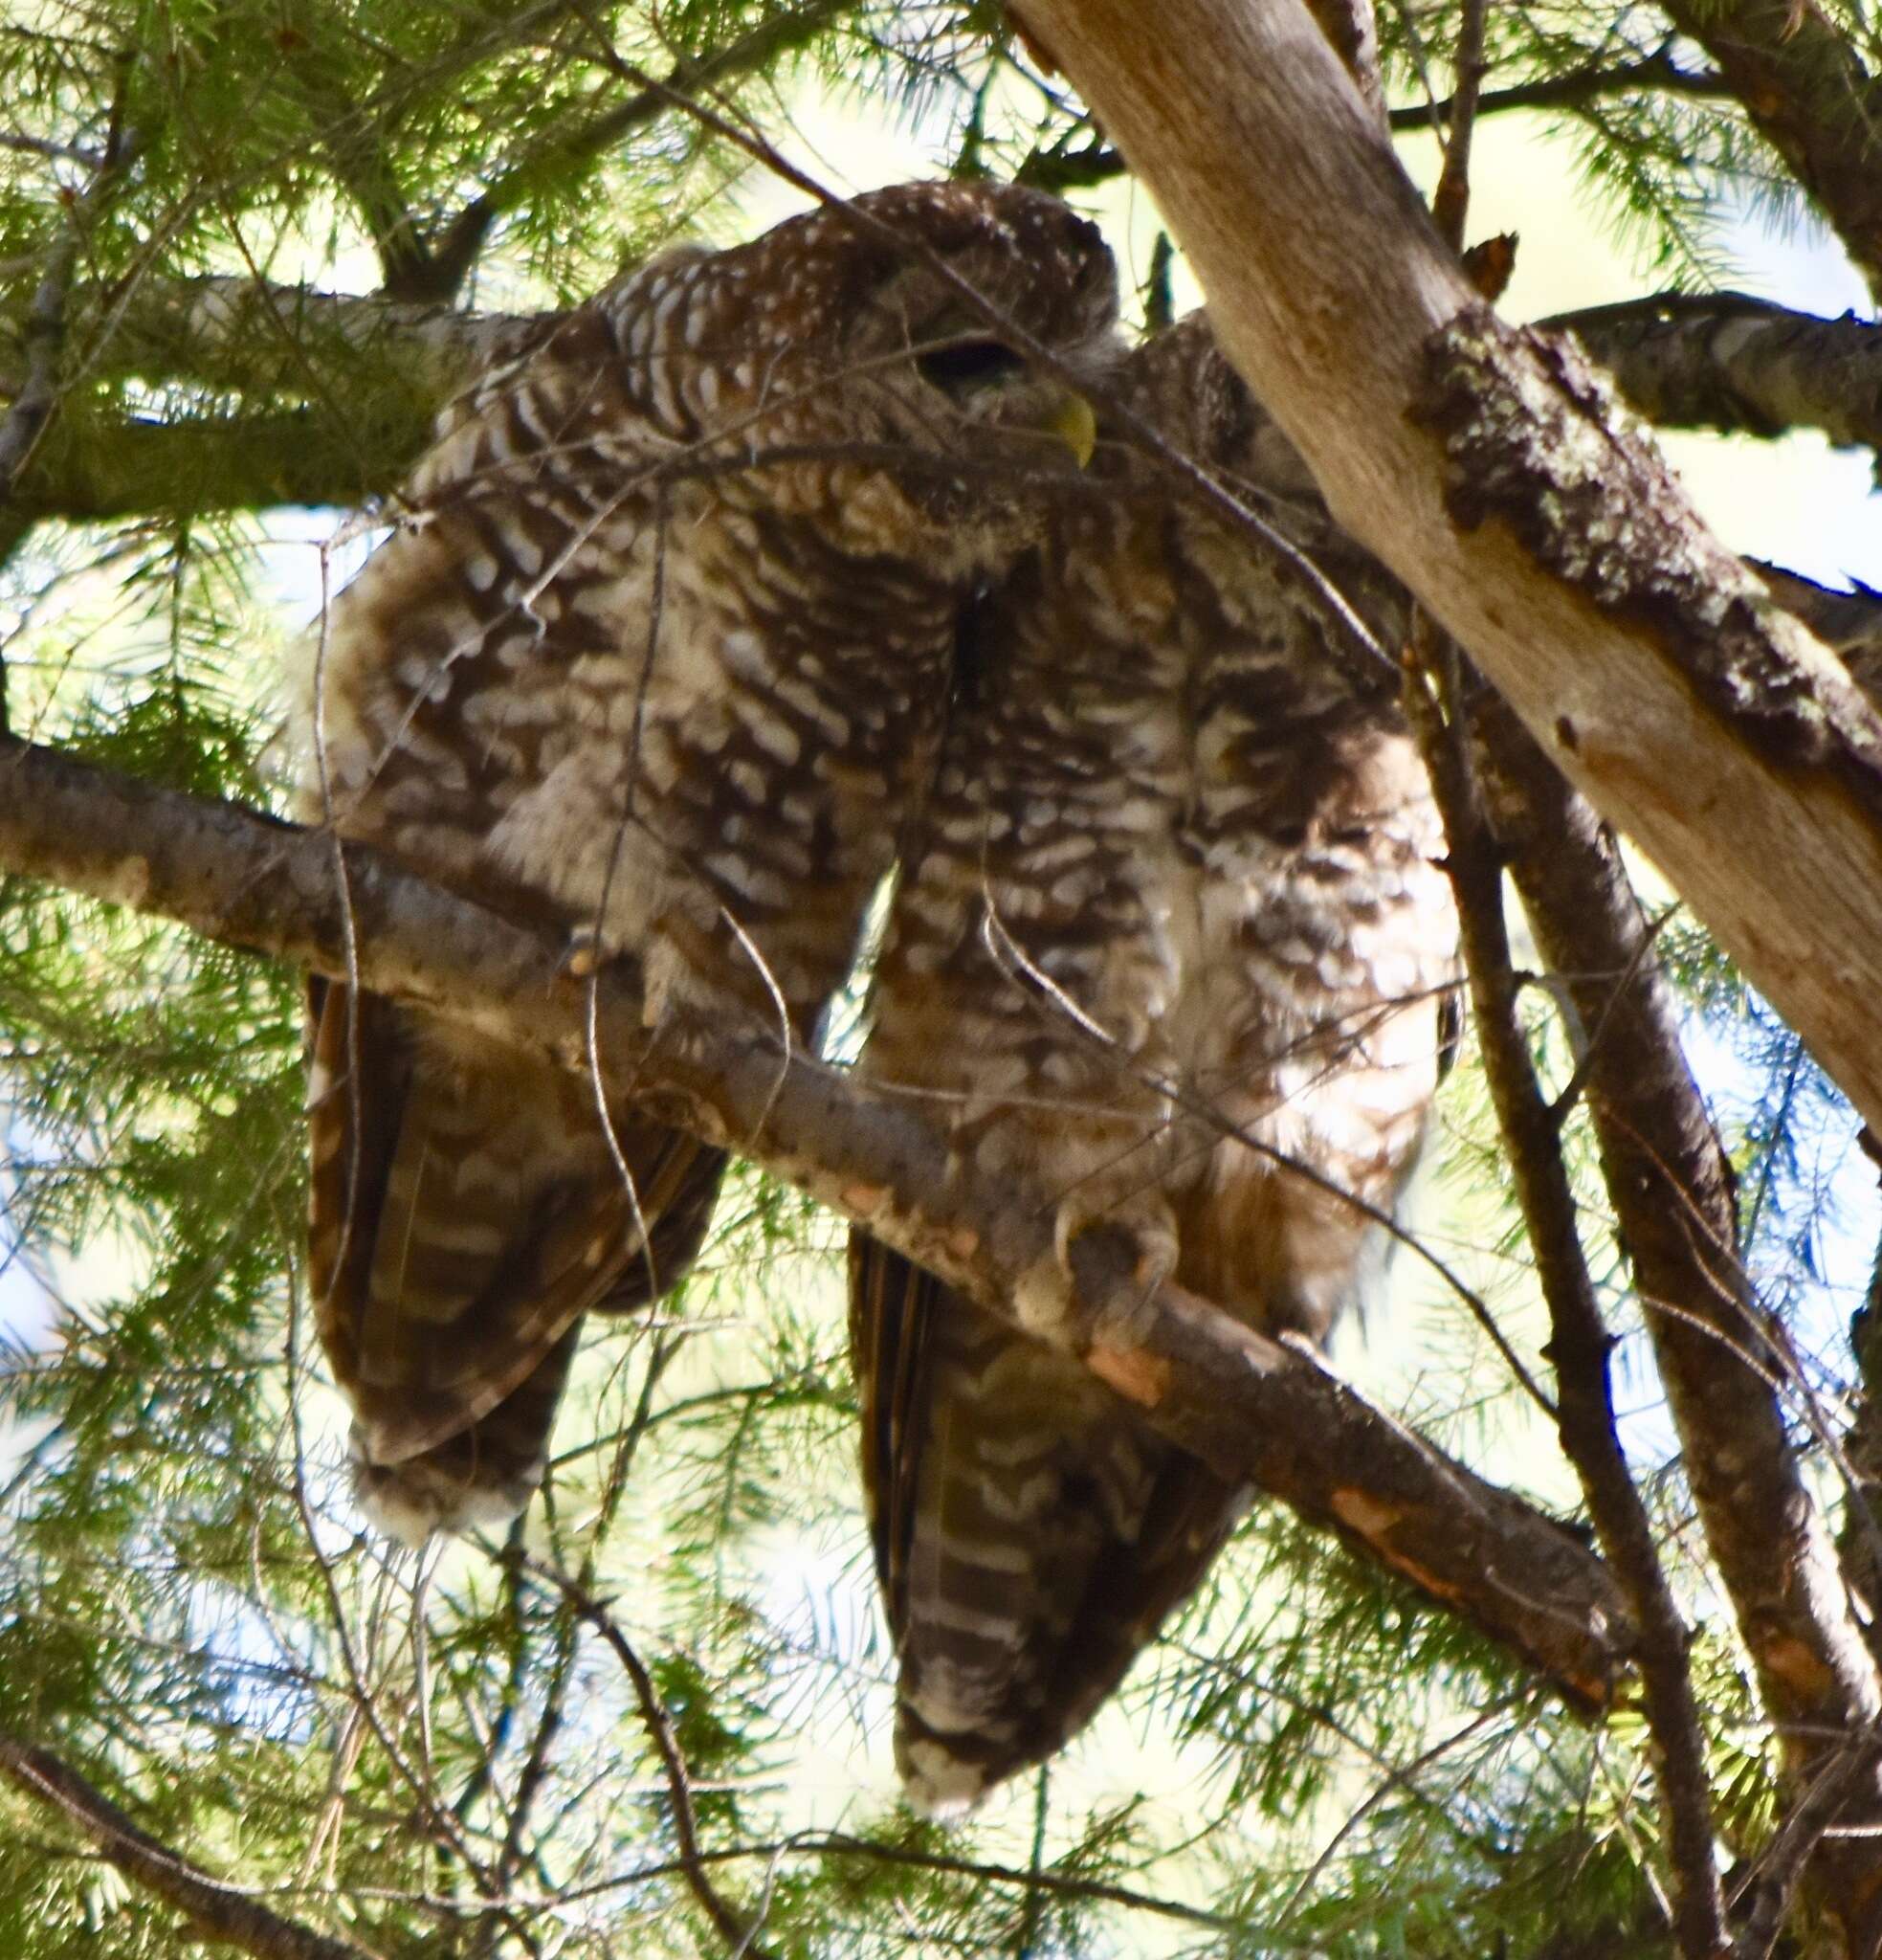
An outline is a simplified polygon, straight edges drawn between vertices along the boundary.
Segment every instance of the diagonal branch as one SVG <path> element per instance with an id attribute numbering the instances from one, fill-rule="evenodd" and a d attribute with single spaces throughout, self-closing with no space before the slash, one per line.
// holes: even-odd
<path id="1" fill-rule="evenodd" d="M 1609 1368 L 1610 1348 L 1585 1258 L 1555 1117 L 1540 1093 L 1517 1009 L 1517 988 L 1503 907 L 1502 866 L 1465 746 L 1453 684 L 1441 710 L 1437 697 L 1414 674 L 1406 694 L 1444 822 L 1474 1023 L 1490 1093 L 1550 1319 L 1550 1355 L 1558 1378 L 1557 1419 L 1561 1444 L 1581 1481 L 1599 1538 L 1635 1615 L 1647 1723 L 1654 1743 L 1658 1778 L 1668 1813 L 1678 1944 L 1685 1960 L 1716 1960 L 1728 1948 L 1723 1899 L 1716 1866 L 1706 1741 L 1687 1660 L 1688 1634 L 1656 1548 L 1650 1519 L 1627 1463 L 1616 1430 Z"/>
<path id="2" fill-rule="evenodd" d="M 1581 1707 L 1605 1705 L 1627 1662 L 1632 1632 L 1606 1571 L 1575 1536 L 1372 1409 L 1308 1352 L 1251 1333 L 1202 1300 L 1167 1284 L 1146 1301 L 1126 1250 L 1095 1234 L 1082 1238 L 1070 1350 L 1144 1411 L 1147 1421 L 1233 1482 L 1252 1481 L 1512 1648 Z M 440 891 L 349 844 L 342 887 L 330 839 L 242 810 L 112 776 L 38 746 L 0 742 L 0 864 L 189 925 L 214 938 L 344 975 L 351 924 L 362 984 L 543 1052 L 572 1071 L 587 1067 L 585 988 L 568 982 L 562 945 Z M 772 1017 L 730 1001 L 673 1006 L 651 1036 L 632 962 L 609 964 L 595 979 L 603 1063 L 653 1114 L 744 1153 L 870 1229 L 1012 1325 L 1028 1275 L 1058 1272 L 1048 1192 L 1012 1178 L 991 1187 L 951 1157 L 944 1132 L 916 1100 L 861 1086 L 799 1054 L 781 1058 Z"/>
<path id="3" fill-rule="evenodd" d="M 777 1960 L 771 1949 L 755 1943 L 760 1922 L 752 1922 L 726 1900 L 709 1879 L 702 1860 L 690 1777 L 672 1719 L 652 1676 L 607 1606 L 558 1568 L 517 1552 L 515 1563 L 556 1588 L 573 1613 L 593 1627 L 615 1655 L 630 1680 L 644 1726 L 659 1758 L 671 1803 L 681 1869 L 688 1884 L 737 1959 Z"/>
<path id="4" fill-rule="evenodd" d="M 1866 69 L 1856 48 L 1826 11 L 1807 0 L 1668 0 L 1663 11 L 1676 31 L 1704 49 L 1758 130 L 1769 142 L 1820 209 L 1875 294 L 1882 298 L 1882 84 Z"/>
<path id="5" fill-rule="evenodd" d="M 400 294 L 407 299 L 445 300 L 456 295 L 494 225 L 547 181 L 568 182 L 632 133 L 655 122 L 674 107 L 675 97 L 718 88 L 743 76 L 769 70 L 781 56 L 803 45 L 846 11 L 852 0 L 806 0 L 794 10 L 777 13 L 721 49 L 677 61 L 661 82 L 638 89 L 620 103 L 549 138 L 498 170 L 494 182 L 460 211 L 432 242 L 422 285 L 407 281 Z"/>
<path id="6" fill-rule="evenodd" d="M 196 1937 L 239 1948 L 258 1960 L 374 1960 L 367 1949 L 322 1934 L 274 1912 L 254 1897 L 216 1879 L 146 1833 L 98 1789 L 48 1750 L 29 1745 L 0 1729 L 0 1773 L 33 1800 L 61 1813 L 94 1843 L 108 1862 L 186 1915 Z"/>
<path id="7" fill-rule="evenodd" d="M 1882 1821 L 1882 1788 L 1870 1738 L 1882 1708 L 1882 1684 L 1843 1581 L 1825 1518 L 1805 1483 L 1773 1382 L 1782 1372 L 1738 1255 L 1733 1172 L 1681 1051 L 1676 1005 L 1647 946 L 1649 928 L 1611 836 L 1500 702 L 1479 703 L 1473 722 L 1488 758 L 1499 835 L 1541 950 L 1586 1025 L 1602 1029 L 1586 1061 L 1587 1095 L 1609 1199 L 1641 1298 L 1700 1519 L 1782 1742 L 1795 1791 L 1827 1780 L 1838 1793 L 1843 1825 L 1857 1827 L 1821 1853 L 1835 1892 L 1853 1901 L 1879 1882 L 1874 1838 L 1862 1836 Z"/>

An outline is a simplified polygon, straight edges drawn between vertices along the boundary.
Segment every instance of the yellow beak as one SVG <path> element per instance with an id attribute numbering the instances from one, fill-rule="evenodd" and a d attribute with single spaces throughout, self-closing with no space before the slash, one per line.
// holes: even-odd
<path id="1" fill-rule="evenodd" d="M 1096 415 L 1089 402 L 1082 395 L 1068 393 L 1042 418 L 1041 429 L 1060 438 L 1072 452 L 1081 470 L 1089 464 L 1095 450 L 1097 432 Z"/>

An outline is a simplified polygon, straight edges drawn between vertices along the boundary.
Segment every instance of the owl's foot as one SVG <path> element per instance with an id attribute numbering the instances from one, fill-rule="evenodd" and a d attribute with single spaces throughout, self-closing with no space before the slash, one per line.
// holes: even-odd
<path id="1" fill-rule="evenodd" d="M 590 923 L 577 925 L 570 930 L 561 963 L 561 975 L 571 980 L 585 981 L 592 976 L 611 954 L 599 928 Z"/>
<path id="2" fill-rule="evenodd" d="M 1101 1330 L 1080 1323 L 1078 1298 L 1106 1301 L 1102 1339 L 1114 1345 L 1131 1345 L 1160 1285 L 1176 1271 L 1179 1244 L 1174 1214 L 1160 1191 L 1142 1188 L 1111 1199 L 1088 1189 L 1062 1201 L 1055 1217 L 1053 1257 L 1037 1261 L 1015 1289 L 1015 1304 L 1027 1329 L 1054 1348 L 1080 1348 Z M 1115 1279 L 1120 1262 L 1129 1271 L 1130 1282 L 1121 1301 Z"/>

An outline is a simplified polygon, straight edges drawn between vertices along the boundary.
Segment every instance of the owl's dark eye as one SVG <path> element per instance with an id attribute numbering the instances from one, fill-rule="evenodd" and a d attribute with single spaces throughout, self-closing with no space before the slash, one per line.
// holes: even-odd
<path id="1" fill-rule="evenodd" d="M 1022 356 L 1004 344 L 991 340 L 963 340 L 918 357 L 917 369 L 928 383 L 946 391 L 958 393 L 1004 380 L 1024 367 Z"/>

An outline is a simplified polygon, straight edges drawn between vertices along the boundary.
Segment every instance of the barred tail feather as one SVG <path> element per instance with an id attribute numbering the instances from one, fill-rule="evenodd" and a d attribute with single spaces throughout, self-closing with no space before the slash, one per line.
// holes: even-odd
<path id="1" fill-rule="evenodd" d="M 363 1498 L 399 1537 L 495 1521 L 525 1503 L 539 1476 L 584 1314 L 644 1304 L 683 1278 L 705 1233 L 724 1157 L 668 1127 L 617 1117 L 615 1142 L 635 1187 L 631 1197 L 585 1084 L 525 1056 L 478 1052 L 467 1067 L 431 1022 L 384 999 L 317 979 L 310 988 L 310 1273 L 321 1340 L 354 1412 L 355 1478 Z"/>
<path id="2" fill-rule="evenodd" d="M 852 1338 L 863 1397 L 865 1486 L 888 1615 L 900 1665 L 896 1758 L 912 1801 L 940 1815 L 970 1809 L 996 1784 L 1054 1752 L 1086 1724 L 1177 1603 L 1196 1587 L 1246 1500 L 1155 1434 L 1123 1402 L 1076 1363 L 1022 1340 L 910 1262 L 855 1233 L 851 1244 Z"/>

